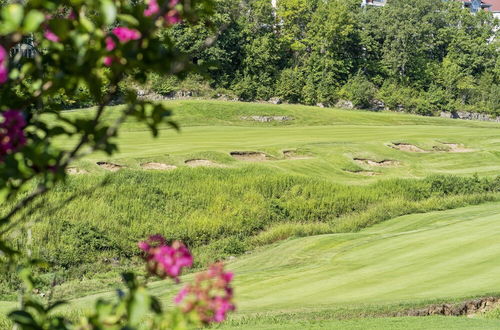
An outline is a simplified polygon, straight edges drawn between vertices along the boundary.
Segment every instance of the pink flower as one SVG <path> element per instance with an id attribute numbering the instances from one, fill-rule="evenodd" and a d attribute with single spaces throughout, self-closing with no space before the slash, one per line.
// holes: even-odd
<path id="1" fill-rule="evenodd" d="M 180 306 L 182 312 L 186 313 L 195 312 L 203 323 L 207 324 L 213 322 L 221 322 L 225 320 L 228 313 L 236 308 L 233 302 L 233 290 L 230 284 L 234 277 L 233 273 L 224 271 L 224 267 L 222 263 L 217 263 L 210 266 L 208 270 L 197 275 L 194 282 L 184 287 L 177 295 L 174 299 L 175 303 Z"/>
<path id="2" fill-rule="evenodd" d="M 116 44 L 113 39 L 112 37 L 107 37 L 105 40 L 106 46 L 106 50 L 111 51 L 115 49 L 116 48 Z"/>
<path id="3" fill-rule="evenodd" d="M 122 43 L 127 42 L 133 40 L 137 40 L 141 38 L 141 34 L 139 31 L 125 27 L 118 27 L 113 29 L 113 32 L 115 35 Z"/>
<path id="4" fill-rule="evenodd" d="M 189 292 L 187 288 L 182 288 L 184 289 L 181 289 L 174 299 L 174 301 L 176 304 L 180 304 L 185 298 Z"/>
<path id="5" fill-rule="evenodd" d="M 26 125 L 26 122 L 21 112 L 17 110 L 9 110 L 3 113 L 2 112 L 3 121 L 0 125 L 0 161 L 3 161 L 4 157 L 7 155 L 17 151 L 21 148 L 27 143 L 25 134 L 23 130 Z"/>
<path id="6" fill-rule="evenodd" d="M 179 12 L 176 10 L 172 9 L 165 14 L 165 19 L 167 24 L 169 25 L 173 25 L 177 24 L 181 22 L 181 18 Z"/>
<path id="7" fill-rule="evenodd" d="M 5 49 L 0 45 L 0 84 L 2 84 L 6 82 L 8 78 L 8 55 Z"/>
<path id="8" fill-rule="evenodd" d="M 106 56 L 103 60 L 103 62 L 105 66 L 110 67 L 112 64 L 114 60 L 113 57 L 109 56 Z"/>
<path id="9" fill-rule="evenodd" d="M 158 13 L 160 10 L 157 0 L 151 0 L 148 2 L 148 6 L 147 9 L 144 10 L 144 15 L 148 17 Z"/>
<path id="10" fill-rule="evenodd" d="M 44 32 L 44 37 L 48 40 L 54 42 L 58 42 L 60 41 L 59 37 L 48 28 L 46 28 Z"/>
<path id="11" fill-rule="evenodd" d="M 178 277 L 181 275 L 183 268 L 192 266 L 193 262 L 193 258 L 189 250 L 179 241 L 174 241 L 171 246 L 167 245 L 164 238 L 159 235 L 154 235 L 144 242 L 139 242 L 138 247 L 145 252 L 144 258 L 147 262 L 148 271 L 152 274 L 164 278 L 169 277 L 173 279 L 177 282 L 179 281 Z"/>
<path id="12" fill-rule="evenodd" d="M 73 10 L 72 9 L 68 15 L 68 19 L 69 19 L 73 20 L 77 18 L 76 12 Z"/>

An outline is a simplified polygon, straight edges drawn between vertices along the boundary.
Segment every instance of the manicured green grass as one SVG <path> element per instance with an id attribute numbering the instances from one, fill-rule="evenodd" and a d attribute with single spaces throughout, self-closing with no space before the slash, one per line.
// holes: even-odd
<path id="1" fill-rule="evenodd" d="M 385 330 L 406 329 L 414 330 L 431 329 L 435 330 L 440 329 L 465 329 L 469 330 L 476 329 L 498 329 L 500 326 L 500 320 L 471 319 L 462 317 L 428 317 L 380 318 L 369 318 L 349 320 L 319 321 L 312 321 L 296 322 L 292 321 L 273 324 L 260 323 L 248 325 L 233 326 L 226 326 L 220 327 L 226 329 L 261 329 L 265 330 L 278 329 L 295 329 L 299 330 L 306 329 L 354 329 L 358 330 L 375 329 Z"/>
<path id="2" fill-rule="evenodd" d="M 477 173 L 484 175 L 496 175 L 500 168 L 500 141 L 498 137 L 499 123 L 461 121 L 449 119 L 414 116 L 405 114 L 339 110 L 290 105 L 271 105 L 231 102 L 201 101 L 176 101 L 167 103 L 174 113 L 173 119 L 182 127 L 180 133 L 165 128 L 157 139 L 152 138 L 143 126 L 133 122 L 126 123 L 117 141 L 121 152 L 110 160 L 136 169 L 140 163 L 146 161 L 159 161 L 183 167 L 185 159 L 204 158 L 232 167 L 248 166 L 247 162 L 237 161 L 228 155 L 233 151 L 263 151 L 277 160 L 258 163 L 262 167 L 278 169 L 290 174 L 311 176 L 348 183 L 372 182 L 382 177 L 422 177 L 434 173 L 466 175 Z M 294 119 L 286 122 L 261 123 L 240 118 L 252 115 L 284 115 Z M 377 160 L 398 160 L 401 166 L 377 167 L 353 163 L 355 157 Z M 414 144 L 431 152 L 419 153 L 400 151 L 386 146 L 396 141 Z M 462 153 L 432 151 L 434 147 L 443 150 L 447 147 L 441 143 L 460 143 L 475 151 Z M 105 156 L 94 154 L 78 165 L 91 170 L 98 170 L 94 163 L 100 160 L 107 160 Z M 291 160 L 283 158 L 283 150 L 297 150 L 299 154 L 309 155 L 311 159 Z M 375 172 L 381 176 L 369 177 L 344 170 L 357 171 L 363 170 Z M 108 114 L 110 118 L 118 116 L 121 107 L 113 107 Z M 93 111 L 68 112 L 68 116 L 89 115 Z M 68 148 L 71 144 L 70 140 L 64 140 L 61 145 Z"/>
<path id="3" fill-rule="evenodd" d="M 482 205 L 437 212 L 399 217 L 353 234 L 324 235 L 290 240 L 259 249 L 250 255 L 237 258 L 226 266 L 237 274 L 235 282 L 238 312 L 224 328 L 241 327 L 245 329 L 273 329 L 279 327 L 294 329 L 309 324 L 313 327 L 319 327 L 357 329 L 365 327 L 379 329 L 460 328 L 494 328 L 499 326 L 499 320 L 468 319 L 452 317 L 410 318 L 375 318 L 339 321 L 334 319 L 358 315 L 377 316 L 433 302 L 455 301 L 469 297 L 487 295 L 500 291 L 500 279 L 497 275 L 500 270 L 500 247 L 497 243 L 500 238 L 500 217 L 498 213 L 499 203 L 488 203 Z M 170 305 L 172 284 L 168 282 L 157 282 L 151 285 L 152 292 L 163 297 L 163 302 Z M 73 300 L 73 309 L 87 309 L 96 296 Z M 2 304 L 4 309 L 13 305 Z"/>
<path id="4" fill-rule="evenodd" d="M 56 279 L 63 284 L 55 288 L 55 297 L 77 298 L 65 312 L 75 316 L 88 308 L 97 296 L 80 297 L 95 292 L 105 292 L 115 285 L 118 271 L 136 267 L 136 241 L 152 233 L 161 233 L 172 239 L 183 239 L 194 249 L 200 265 L 218 258 L 238 257 L 227 266 L 236 272 L 236 289 L 239 312 L 226 326 L 262 329 L 314 326 L 328 328 L 441 328 L 485 328 L 497 326 L 498 321 L 438 318 L 402 318 L 337 321 L 338 312 L 329 313 L 330 317 L 315 317 L 316 313 L 354 308 L 345 318 L 388 315 L 388 310 L 398 310 L 406 306 L 420 306 L 429 302 L 454 300 L 500 291 L 500 263 L 498 196 L 499 181 L 490 178 L 500 173 L 500 124 L 413 116 L 404 114 L 338 110 L 286 105 L 279 106 L 231 102 L 181 101 L 168 103 L 182 128 L 180 134 L 164 127 L 158 139 L 153 139 L 143 126 L 128 121 L 117 139 L 121 152 L 111 159 L 93 154 L 75 164 L 91 173 L 71 177 L 40 200 L 23 217 L 32 229 L 33 253 L 50 262 L 53 268 L 43 274 L 38 285 L 45 289 Z M 267 153 L 273 160 L 253 163 L 234 159 L 228 154 L 233 151 L 258 151 Z M 293 121 L 262 123 L 240 119 L 252 115 L 285 115 Z M 179 166 L 173 171 L 149 171 L 139 168 L 147 160 Z M 190 159 L 209 159 L 221 167 L 189 169 L 183 162 Z M 172 289 L 165 282 L 151 284 L 151 289 L 170 304 Z M 110 173 L 94 164 L 102 159 L 129 167 L 117 173 Z M 397 165 L 384 167 L 355 163 L 354 158 L 398 161 Z M 397 150 L 387 145 L 398 142 L 414 144 L 427 152 L 417 153 Z M 12 242 L 19 247 L 25 246 L 26 234 L 21 231 L 12 235 Z M 463 144 L 471 152 L 449 152 L 445 143 Z M 286 159 L 284 150 L 294 150 L 307 159 Z M 68 111 L 67 116 L 88 116 L 93 110 Z M 110 120 L 118 115 L 121 107 L 114 107 L 107 115 Z M 11 309 L 14 303 L 0 303 L 0 313 Z M 74 140 L 58 140 L 60 147 L 69 148 Z M 494 203 L 447 210 L 487 201 Z M 93 188 L 103 180 L 109 181 L 106 186 Z M 451 177 L 429 176 L 436 174 L 455 174 Z M 373 176 L 363 176 L 362 171 L 373 172 Z M 424 213 L 433 210 L 448 211 Z"/>
<path id="5" fill-rule="evenodd" d="M 235 271 L 237 278 L 236 284 L 240 311 L 244 313 L 265 312 L 298 309 L 320 309 L 336 305 L 341 306 L 352 304 L 378 304 L 486 294 L 493 291 L 500 291 L 499 264 L 500 252 L 500 216 L 498 212 L 499 203 L 489 203 L 484 205 L 399 217 L 354 234 L 324 235 L 291 240 L 268 247 L 229 264 L 229 268 Z"/>

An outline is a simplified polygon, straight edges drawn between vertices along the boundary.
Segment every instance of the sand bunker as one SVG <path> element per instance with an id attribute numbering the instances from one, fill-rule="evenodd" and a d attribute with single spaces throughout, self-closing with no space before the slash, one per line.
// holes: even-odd
<path id="1" fill-rule="evenodd" d="M 71 168 L 67 168 L 66 171 L 67 174 L 88 174 L 89 172 L 87 170 L 81 169 L 74 167 L 69 167 Z"/>
<path id="2" fill-rule="evenodd" d="M 116 171 L 117 171 L 124 167 L 121 165 L 116 164 L 108 162 L 102 162 L 103 161 L 95 163 L 100 167 L 106 170 L 115 172 Z"/>
<path id="3" fill-rule="evenodd" d="M 177 168 L 177 166 L 165 164 L 164 163 L 152 162 L 148 162 L 146 163 L 140 164 L 141 168 L 148 170 L 173 170 Z"/>
<path id="4" fill-rule="evenodd" d="M 448 147 L 448 152 L 464 153 L 465 152 L 473 152 L 474 150 L 469 148 L 463 147 L 465 146 L 461 144 L 449 143 L 441 143 L 444 145 Z"/>
<path id="5" fill-rule="evenodd" d="M 186 160 L 185 163 L 187 166 L 192 167 L 215 167 L 220 166 L 220 165 L 212 161 L 204 159 L 193 159 L 189 160 Z"/>
<path id="6" fill-rule="evenodd" d="M 312 157 L 305 155 L 301 155 L 296 153 L 296 151 L 292 150 L 285 150 L 287 151 L 283 151 L 283 154 L 286 159 L 298 160 L 303 159 L 311 159 Z"/>
<path id="7" fill-rule="evenodd" d="M 414 145 L 405 143 L 394 143 L 393 145 L 389 145 L 393 148 L 397 149 L 401 151 L 411 152 L 415 152 L 419 153 L 426 152 L 426 151 Z"/>
<path id="8" fill-rule="evenodd" d="M 237 151 L 233 152 L 230 152 L 230 155 L 235 159 L 243 161 L 256 162 L 266 161 L 271 159 L 269 156 L 264 153 L 260 152 L 246 152 Z"/>
<path id="9" fill-rule="evenodd" d="M 361 165 L 364 165 L 381 167 L 398 166 L 400 163 L 398 161 L 392 160 L 388 160 L 376 161 L 368 159 L 356 158 L 352 159 L 357 163 Z"/>
<path id="10" fill-rule="evenodd" d="M 354 171 L 346 170 L 346 172 L 353 174 L 365 176 L 375 176 L 380 175 L 382 174 L 378 172 L 368 171 Z"/>

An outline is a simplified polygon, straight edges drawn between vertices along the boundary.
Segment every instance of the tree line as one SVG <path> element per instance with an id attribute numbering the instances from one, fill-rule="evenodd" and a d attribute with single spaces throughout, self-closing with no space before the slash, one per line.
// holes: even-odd
<path id="1" fill-rule="evenodd" d="M 359 0 L 277 0 L 275 8 L 269 0 L 217 0 L 216 13 L 211 19 L 216 32 L 202 22 L 196 26 L 179 25 L 165 33 L 163 41 L 174 43 L 197 64 L 202 64 L 205 70 L 198 75 L 192 75 L 182 82 L 170 77 L 152 75 L 149 86 L 159 94 L 170 94 L 181 89 L 189 89 L 200 95 L 226 95 L 246 101 L 265 100 L 275 97 L 291 103 L 333 106 L 340 100 L 349 100 L 354 106 L 362 108 L 372 107 L 375 101 L 392 110 L 401 110 L 428 115 L 441 111 L 464 110 L 500 114 L 500 69 L 499 42 L 495 39 L 498 23 L 489 12 L 472 13 L 459 2 L 427 0 L 389 0 L 385 7 L 361 7 Z M 216 34 L 217 39 L 211 47 L 204 47 L 206 40 Z"/>

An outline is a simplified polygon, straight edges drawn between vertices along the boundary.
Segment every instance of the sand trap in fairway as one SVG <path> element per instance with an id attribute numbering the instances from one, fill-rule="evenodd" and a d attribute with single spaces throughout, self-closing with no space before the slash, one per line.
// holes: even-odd
<path id="1" fill-rule="evenodd" d="M 267 154 L 260 152 L 255 152 L 249 151 L 251 152 L 239 151 L 233 151 L 235 152 L 230 152 L 230 155 L 234 158 L 238 160 L 245 161 L 254 162 L 258 162 L 267 161 L 271 159 Z"/>
<path id="2" fill-rule="evenodd" d="M 177 166 L 162 163 L 154 162 L 147 162 L 147 163 L 140 164 L 141 168 L 148 170 L 173 170 L 177 168 Z"/>
<path id="3" fill-rule="evenodd" d="M 361 165 L 365 165 L 372 166 L 381 167 L 398 166 L 400 163 L 398 161 L 392 160 L 387 160 L 377 161 L 368 159 L 358 158 L 354 158 L 353 160 L 357 163 Z"/>
<path id="4" fill-rule="evenodd" d="M 74 167 L 70 167 L 66 169 L 66 173 L 69 174 L 88 174 L 89 172 L 83 169 L 81 169 Z"/>
<path id="5" fill-rule="evenodd" d="M 403 143 L 395 143 L 389 146 L 400 151 L 413 152 L 422 153 L 427 151 L 422 149 L 417 146 L 411 144 Z"/>
<path id="6" fill-rule="evenodd" d="M 311 159 L 312 157 L 305 155 L 301 155 L 297 154 L 295 150 L 287 150 L 283 151 L 283 154 L 286 159 L 296 160 L 307 159 Z"/>
<path id="7" fill-rule="evenodd" d="M 185 163 L 187 166 L 192 167 L 220 167 L 220 165 L 210 160 L 202 159 L 192 159 L 190 160 L 186 160 Z"/>
<path id="8" fill-rule="evenodd" d="M 448 147 L 449 148 L 448 152 L 454 152 L 459 153 L 472 152 L 476 150 L 468 148 L 461 144 L 451 143 L 441 143 L 444 145 Z"/>
<path id="9" fill-rule="evenodd" d="M 103 161 L 95 163 L 100 167 L 106 170 L 115 172 L 116 171 L 117 171 L 124 167 L 121 165 L 116 164 L 108 162 L 102 162 Z"/>

